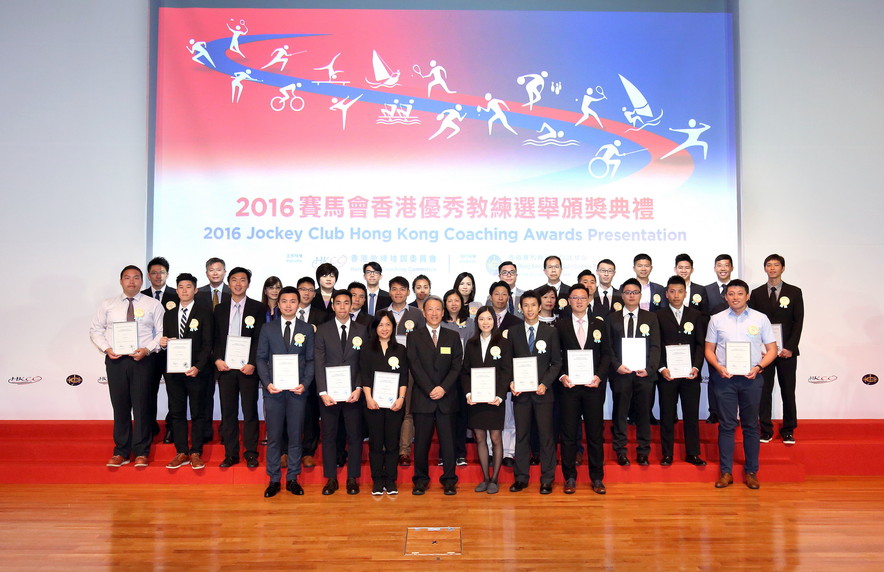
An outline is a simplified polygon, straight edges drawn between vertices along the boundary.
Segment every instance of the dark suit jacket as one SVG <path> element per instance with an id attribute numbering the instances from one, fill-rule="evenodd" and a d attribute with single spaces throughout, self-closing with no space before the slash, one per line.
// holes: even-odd
<path id="1" fill-rule="evenodd" d="M 503 331 L 508 330 L 510 327 L 524 323 L 523 319 L 520 318 L 514 314 L 507 311 L 499 327 L 497 324 L 495 314 L 495 324 L 492 332 Z"/>
<path id="2" fill-rule="evenodd" d="M 256 366 L 258 341 L 261 328 L 265 322 L 266 317 L 264 308 L 260 301 L 246 297 L 242 315 L 241 335 L 252 339 L 248 364 Z M 230 324 L 231 298 L 227 298 L 216 306 L 214 312 L 214 334 L 213 355 L 215 359 L 224 359 L 229 328 Z M 246 322 L 250 317 L 252 323 L 250 327 Z M 208 303 L 211 308 L 211 298 Z"/>
<path id="3" fill-rule="evenodd" d="M 688 344 L 691 348 L 691 364 L 701 372 L 704 361 L 706 325 L 706 318 L 697 308 L 683 306 L 682 319 L 681 323 L 677 323 L 673 311 L 669 308 L 656 314 L 659 324 L 662 349 L 660 363 L 658 368 L 668 367 L 665 346 L 672 345 Z M 692 332 L 685 332 L 686 323 L 691 323 L 693 327 Z"/>
<path id="4" fill-rule="evenodd" d="M 406 306 L 405 311 L 401 319 L 397 322 L 395 335 L 410 335 L 406 328 L 406 322 L 411 321 L 413 322 L 413 326 L 412 330 L 415 331 L 424 326 L 425 326 L 426 322 L 422 312 L 416 308 L 411 306 Z"/>
<path id="5" fill-rule="evenodd" d="M 581 347 L 578 341 L 576 331 L 574 327 L 572 316 L 559 319 L 555 325 L 558 332 L 563 361 L 559 376 L 568 375 L 569 370 L 567 350 L 593 350 L 593 366 L 595 375 L 604 380 L 609 375 L 610 357 L 610 341 L 606 326 L 604 321 L 591 316 L 587 313 L 588 323 L 585 327 L 587 333 L 585 345 Z"/>
<path id="6" fill-rule="evenodd" d="M 644 337 L 646 341 L 646 370 L 648 374 L 647 379 L 654 382 L 657 378 L 657 371 L 659 367 L 661 348 L 659 323 L 654 313 L 639 309 L 636 319 L 635 332 L 636 337 Z M 613 380 L 634 374 L 622 375 L 617 373 L 617 369 L 622 365 L 622 340 L 625 336 L 622 311 L 618 312 L 611 311 L 605 319 L 611 343 L 610 378 Z M 649 328 L 648 336 L 642 336 L 640 329 L 643 324 L 647 324 Z"/>
<path id="7" fill-rule="evenodd" d="M 704 316 L 708 317 L 710 308 L 709 303 L 709 299 L 706 287 L 700 285 L 693 282 L 690 283 L 690 292 L 687 293 L 687 297 L 683 304 L 688 305 L 692 308 L 699 310 Z M 699 295 L 699 303 L 694 299 Z"/>
<path id="8" fill-rule="evenodd" d="M 176 303 L 174 309 L 176 309 L 180 301 L 175 289 L 167 285 L 166 285 L 162 292 L 160 302 L 164 310 L 168 310 L 167 303 L 171 301 Z M 141 293 L 152 298 L 153 296 L 152 286 L 141 291 Z"/>
<path id="9" fill-rule="evenodd" d="M 378 289 L 377 296 L 375 304 L 375 312 L 389 307 L 392 303 L 390 296 L 388 291 L 382 289 Z M 364 306 L 364 309 L 367 313 L 369 305 L 369 298 L 370 294 L 366 293 L 366 302 Z"/>
<path id="10" fill-rule="evenodd" d="M 598 292 L 594 295 L 593 314 L 605 318 L 608 312 L 604 310 L 602 300 Z M 614 293 L 611 297 L 609 302 L 612 308 L 615 303 L 619 303 L 622 308 L 623 302 L 622 298 L 619 293 L 619 290 L 614 289 Z"/>
<path id="11" fill-rule="evenodd" d="M 492 367 L 496 368 L 496 394 L 502 401 L 506 401 L 506 395 L 509 390 L 509 386 L 513 379 L 512 360 L 513 356 L 512 345 L 507 338 L 500 336 L 495 339 L 492 333 L 492 340 L 488 347 L 488 351 L 484 357 L 481 351 L 481 343 L 477 337 L 472 337 L 467 341 L 464 352 L 463 370 L 461 377 L 461 383 L 465 394 L 471 393 L 471 368 Z M 492 347 L 498 347 L 500 351 L 499 358 L 495 359 L 491 352 Z"/>
<path id="12" fill-rule="evenodd" d="M 511 327 L 506 332 L 507 337 L 513 345 L 513 358 L 537 356 L 538 382 L 546 387 L 547 391 L 542 396 L 535 393 L 524 393 L 513 397 L 514 401 L 529 399 L 538 402 L 554 402 L 553 385 L 558 379 L 562 363 L 558 332 L 554 327 L 538 321 L 535 339 L 535 345 L 533 353 L 529 349 L 525 324 L 521 323 Z M 538 345 L 542 340 L 546 346 L 541 354 Z"/>
<path id="13" fill-rule="evenodd" d="M 408 362 L 405 346 L 398 344 L 389 346 L 386 355 L 381 351 L 372 347 L 372 340 L 363 347 L 359 357 L 359 373 L 361 386 L 373 389 L 374 377 L 375 372 L 397 373 L 399 377 L 399 387 L 405 387 L 408 383 Z M 398 360 L 397 369 L 390 365 L 390 360 L 393 356 Z"/>
<path id="14" fill-rule="evenodd" d="M 560 281 L 556 294 L 556 302 L 552 311 L 558 316 L 566 307 L 567 309 L 569 291 L 572 285 Z M 540 288 L 547 285 L 546 283 L 533 289 L 536 291 Z M 566 303 L 563 307 L 562 302 Z"/>
<path id="15" fill-rule="evenodd" d="M 198 289 L 194 300 L 201 301 L 205 304 L 207 304 L 211 309 L 212 305 L 211 285 L 204 285 Z M 230 300 L 231 292 L 227 284 L 222 284 L 221 293 L 221 297 L 219 303 Z"/>
<path id="16" fill-rule="evenodd" d="M 318 326 L 315 341 L 315 373 L 317 393 L 327 391 L 326 367 L 349 366 L 351 379 L 351 391 L 355 391 L 360 386 L 359 371 L 359 359 L 362 350 L 368 342 L 368 331 L 366 327 L 356 322 L 350 321 L 347 330 L 347 342 L 342 350 L 340 324 L 335 318 Z M 357 337 L 361 339 L 358 344 L 353 343 Z M 353 346 L 358 345 L 358 349 Z"/>
<path id="17" fill-rule="evenodd" d="M 372 322 L 373 318 L 372 316 L 368 314 L 365 306 L 360 310 L 356 317 L 356 322 L 368 328 L 369 328 Z"/>
<path id="18" fill-rule="evenodd" d="M 187 324 L 184 334 L 184 339 L 192 339 L 192 345 L 191 364 L 197 368 L 201 374 L 209 370 L 213 339 L 213 317 L 211 306 L 207 306 L 195 300 L 188 313 Z M 163 331 L 165 336 L 171 338 L 179 338 L 179 328 L 178 317 L 179 309 L 177 305 L 174 309 L 165 311 L 163 319 Z M 164 358 L 162 371 L 166 371 Z M 196 320 L 196 325 L 194 328 L 194 320 Z"/>
<path id="19" fill-rule="evenodd" d="M 457 333 L 440 325 L 438 329 L 438 344 L 434 347 L 431 336 L 426 326 L 421 326 L 409 334 L 407 349 L 408 362 L 414 382 L 411 398 L 411 412 L 416 413 L 433 413 L 437 411 L 444 414 L 450 414 L 458 411 L 456 384 L 462 368 L 463 352 L 460 338 Z M 445 394 L 440 400 L 433 400 L 428 396 L 437 385 L 444 389 Z"/>
<path id="20" fill-rule="evenodd" d="M 705 287 L 708 306 L 708 315 L 710 316 L 728 308 L 728 306 L 721 294 L 720 288 L 717 281 L 710 284 Z"/>
<path id="21" fill-rule="evenodd" d="M 309 325 L 296 319 L 292 319 L 292 339 L 290 344 L 286 345 L 283 335 L 281 317 L 263 325 L 258 339 L 257 362 L 257 370 L 262 386 L 266 390 L 273 380 L 273 354 L 298 354 L 299 376 L 301 384 L 308 388 L 313 383 L 314 373 L 314 342 L 315 338 L 313 328 Z M 304 340 L 299 346 L 296 342 L 297 333 L 304 335 Z M 305 391 L 301 396 L 306 396 L 308 391 Z"/>
<path id="22" fill-rule="evenodd" d="M 779 301 L 784 297 L 789 298 L 789 302 L 784 309 L 781 303 L 772 306 L 769 297 L 769 287 L 766 283 L 752 291 L 750 295 L 749 306 L 767 315 L 772 324 L 781 324 L 782 328 L 784 348 L 790 350 L 794 356 L 798 356 L 800 339 L 803 328 L 804 312 L 803 294 L 800 288 L 783 282 L 779 296 Z"/>
<path id="23" fill-rule="evenodd" d="M 649 309 L 652 313 L 668 307 L 668 302 L 666 298 L 666 288 L 659 284 L 650 281 L 651 295 L 651 300 Z M 654 300 L 659 296 L 659 302 L 656 304 Z"/>

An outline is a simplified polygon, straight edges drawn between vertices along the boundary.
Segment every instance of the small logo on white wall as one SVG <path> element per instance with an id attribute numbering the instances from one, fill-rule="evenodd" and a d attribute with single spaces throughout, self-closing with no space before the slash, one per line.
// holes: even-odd
<path id="1" fill-rule="evenodd" d="M 813 375 L 808 377 L 808 382 L 814 384 L 821 384 L 833 382 L 838 380 L 838 375 Z"/>

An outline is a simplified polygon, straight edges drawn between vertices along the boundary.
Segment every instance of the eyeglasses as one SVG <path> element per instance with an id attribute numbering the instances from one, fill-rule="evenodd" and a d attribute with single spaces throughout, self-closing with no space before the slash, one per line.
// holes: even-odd
<path id="1" fill-rule="evenodd" d="M 600 274 L 614 274 L 615 272 L 615 270 L 609 269 L 597 269 L 597 273 Z"/>
<path id="2" fill-rule="evenodd" d="M 546 269 L 553 269 L 560 270 L 562 266 L 558 265 L 548 265 L 547 264 Z"/>
<path id="3" fill-rule="evenodd" d="M 500 271 L 499 275 L 502 276 L 515 276 L 517 275 L 517 271 L 513 270 L 503 270 L 505 271 Z"/>
<path id="4" fill-rule="evenodd" d="M 588 301 L 588 297 L 582 296 L 578 297 L 573 296 L 569 297 L 569 300 L 574 301 Z"/>
<path id="5" fill-rule="evenodd" d="M 628 291 L 624 290 L 620 292 L 623 295 L 640 295 L 642 291 L 638 290 L 630 290 Z"/>
<path id="6" fill-rule="evenodd" d="M 309 293 L 315 293 L 315 288 L 299 287 L 298 289 L 300 292 Z"/>
<path id="7" fill-rule="evenodd" d="M 363 273 L 367 276 L 370 276 L 379 275 L 382 273 L 376 270 L 367 270 Z"/>

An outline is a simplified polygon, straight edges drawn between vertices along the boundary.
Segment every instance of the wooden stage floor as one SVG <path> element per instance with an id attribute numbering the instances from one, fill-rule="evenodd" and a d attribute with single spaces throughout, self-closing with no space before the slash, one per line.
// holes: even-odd
<path id="1" fill-rule="evenodd" d="M 275 499 L 262 498 L 264 485 L 0 485 L 0 568 L 5 570 L 82 569 L 277 570 L 281 569 L 414 570 L 598 570 L 884 570 L 884 546 L 879 529 L 884 512 L 884 477 L 812 477 L 802 483 L 765 483 L 755 492 L 738 483 L 719 491 L 709 483 L 609 484 L 607 496 L 594 495 L 583 481 L 575 495 L 564 495 L 558 483 L 552 495 L 539 496 L 536 483 L 521 493 L 475 494 L 471 485 L 460 485 L 458 495 L 446 498 L 435 484 L 424 497 L 413 497 L 406 483 L 397 497 L 374 497 L 369 494 L 320 496 L 321 485 L 306 485 L 306 495 L 298 498 L 283 490 Z M 448 543 L 457 531 L 440 532 L 440 543 L 423 543 L 421 550 L 433 551 L 432 546 L 456 546 L 461 555 L 405 555 L 408 527 L 460 527 L 460 542 Z M 50 466 L 22 466 L 23 471 L 58 470 Z"/>

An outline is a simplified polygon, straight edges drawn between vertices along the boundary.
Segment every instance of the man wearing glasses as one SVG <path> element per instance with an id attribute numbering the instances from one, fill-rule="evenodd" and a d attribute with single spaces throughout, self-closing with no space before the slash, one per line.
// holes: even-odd
<path id="1" fill-rule="evenodd" d="M 320 417 L 318 396 L 315 382 L 310 382 L 307 387 L 308 394 L 306 404 L 302 437 L 302 466 L 309 468 L 315 466 L 315 454 L 320 438 L 319 416 Z M 299 305 L 294 318 L 311 325 L 314 333 L 318 325 L 330 318 L 329 314 L 321 310 L 316 310 L 311 306 L 316 294 L 315 282 L 312 277 L 304 276 L 298 280 L 297 285 L 299 296 Z"/>
<path id="2" fill-rule="evenodd" d="M 507 307 L 509 313 L 517 315 L 521 313 L 519 301 L 524 290 L 516 287 L 517 274 L 517 265 L 513 262 L 508 260 L 500 263 L 498 267 L 498 276 L 500 280 L 504 282 L 509 286 L 510 292 L 509 301 Z M 486 306 L 492 306 L 492 301 L 490 295 L 486 302 Z"/>
<path id="3" fill-rule="evenodd" d="M 377 311 L 387 308 L 391 303 L 389 292 L 380 288 L 379 283 L 382 277 L 382 267 L 377 261 L 371 261 L 363 265 L 363 275 L 366 285 L 366 302 L 365 311 L 369 316 L 374 316 Z"/>

